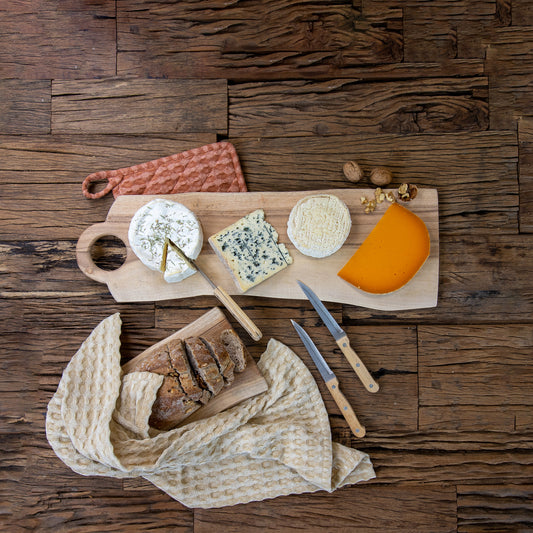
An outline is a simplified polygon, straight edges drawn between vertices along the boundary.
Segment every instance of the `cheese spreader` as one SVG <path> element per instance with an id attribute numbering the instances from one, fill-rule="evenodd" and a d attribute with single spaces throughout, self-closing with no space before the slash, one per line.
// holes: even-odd
<path id="1" fill-rule="evenodd" d="M 306 285 L 302 281 L 297 280 L 300 287 L 315 309 L 334 338 L 337 344 L 349 362 L 366 389 L 370 392 L 374 393 L 379 390 L 379 386 L 372 377 L 367 369 L 359 357 L 350 345 L 347 335 L 342 329 L 315 293 Z"/>
<path id="2" fill-rule="evenodd" d="M 254 340 L 258 341 L 262 338 L 262 334 L 260 330 L 250 318 L 222 287 L 216 285 L 198 265 L 182 251 L 180 247 L 167 237 L 165 243 L 163 251 L 162 266 L 163 270 L 166 263 L 166 257 L 169 245 L 173 249 L 188 266 L 190 268 L 200 273 L 208 282 L 213 288 L 213 293 L 217 298 L 241 325 Z"/>
<path id="3" fill-rule="evenodd" d="M 356 437 L 363 437 L 366 432 L 364 426 L 360 423 L 351 406 L 344 395 L 339 388 L 339 383 L 336 377 L 312 340 L 304 329 L 297 323 L 293 320 L 290 320 L 320 373 L 333 398 L 351 429 L 353 433 Z"/>

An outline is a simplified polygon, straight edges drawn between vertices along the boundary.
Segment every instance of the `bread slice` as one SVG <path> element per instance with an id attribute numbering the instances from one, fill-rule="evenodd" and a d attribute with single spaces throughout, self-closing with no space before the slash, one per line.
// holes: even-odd
<path id="1" fill-rule="evenodd" d="M 152 413 L 149 420 L 149 425 L 157 429 L 164 430 L 172 428 L 200 408 L 202 404 L 191 399 L 185 394 L 179 382 L 179 380 L 171 376 L 165 376 L 152 407 Z"/>
<path id="2" fill-rule="evenodd" d="M 209 350 L 211 355 L 216 362 L 224 379 L 224 385 L 227 386 L 231 384 L 234 380 L 234 372 L 235 364 L 231 359 L 224 345 L 220 339 L 201 337 L 202 341 Z"/>
<path id="3" fill-rule="evenodd" d="M 214 395 L 218 394 L 222 388 L 224 384 L 223 378 L 216 363 L 205 344 L 197 337 L 190 337 L 184 341 L 187 354 L 191 365 L 195 372 L 199 382 L 202 387 L 207 389 Z"/>
<path id="4" fill-rule="evenodd" d="M 220 337 L 221 341 L 235 366 L 235 372 L 242 372 L 246 366 L 246 356 L 245 347 L 238 335 L 231 329 L 226 329 L 221 332 Z"/>
<path id="5" fill-rule="evenodd" d="M 191 400 L 200 401 L 203 405 L 208 402 L 212 395 L 209 391 L 201 388 L 191 368 L 186 352 L 184 344 L 182 339 L 173 339 L 167 345 L 170 363 L 174 376 L 178 378 L 184 392 L 189 396 Z"/>

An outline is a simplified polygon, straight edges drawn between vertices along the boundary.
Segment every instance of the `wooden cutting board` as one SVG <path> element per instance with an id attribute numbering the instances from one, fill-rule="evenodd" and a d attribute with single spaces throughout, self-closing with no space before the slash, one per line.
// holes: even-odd
<path id="1" fill-rule="evenodd" d="M 116 301 L 121 302 L 165 300 L 212 294 L 212 288 L 201 275 L 196 274 L 178 283 L 166 283 L 161 274 L 145 267 L 129 247 L 128 230 L 131 218 L 140 207 L 156 198 L 165 198 L 182 203 L 194 212 L 201 222 L 204 234 L 204 245 L 197 262 L 213 280 L 231 294 L 241 294 L 226 268 L 216 255 L 207 241 L 209 237 L 257 208 L 265 210 L 265 218 L 278 230 L 280 242 L 286 244 L 294 260 L 293 265 L 246 292 L 247 295 L 277 298 L 306 299 L 295 280 L 300 280 L 312 288 L 323 301 L 346 303 L 382 310 L 396 310 L 435 307 L 437 303 L 439 270 L 438 194 L 436 189 L 419 189 L 417 197 L 409 203 L 401 203 L 420 216 L 428 228 L 431 241 L 430 256 L 415 277 L 406 285 L 397 291 L 384 295 L 372 295 L 359 290 L 337 276 L 337 272 L 350 258 L 384 213 L 389 203 L 379 204 L 373 213 L 365 215 L 360 196 L 374 197 L 374 189 L 333 189 L 335 190 L 241 193 L 186 193 L 174 195 L 126 195 L 118 197 L 110 208 L 105 222 L 91 226 L 80 235 L 77 247 L 77 258 L 80 269 L 90 278 L 106 284 Z M 343 247 L 330 257 L 318 259 L 305 256 L 296 250 L 287 236 L 287 222 L 291 210 L 298 200 L 308 195 L 325 193 L 334 194 L 343 200 L 349 207 L 352 219 L 352 229 Z M 91 258 L 90 249 L 96 240 L 107 235 L 115 236 L 124 242 L 128 253 L 124 263 L 118 270 L 108 271 L 97 268 Z"/>
<path id="2" fill-rule="evenodd" d="M 268 385 L 250 354 L 246 350 L 246 367 L 243 372 L 235 373 L 235 378 L 232 384 L 223 390 L 185 420 L 178 425 L 180 426 L 198 420 L 207 418 L 233 406 L 247 399 L 262 393 L 268 389 Z M 223 312 L 218 308 L 213 308 L 196 320 L 175 333 L 152 346 L 122 366 L 123 373 L 127 374 L 133 371 L 134 364 L 149 357 L 172 339 L 184 339 L 191 336 L 215 336 L 225 329 L 232 329 L 231 325 L 226 318 Z"/>

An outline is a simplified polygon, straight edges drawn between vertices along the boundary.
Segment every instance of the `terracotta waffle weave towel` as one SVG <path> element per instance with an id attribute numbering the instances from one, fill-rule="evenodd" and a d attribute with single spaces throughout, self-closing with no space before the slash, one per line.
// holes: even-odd
<path id="1" fill-rule="evenodd" d="M 272 338 L 258 365 L 269 385 L 269 390 L 217 415 L 165 432 L 156 432 L 148 427 L 148 417 L 163 376 L 144 372 L 122 375 L 120 365 L 120 318 L 118 313 L 102 321 L 82 345 L 65 369 L 57 390 L 49 404 L 46 421 L 47 438 L 59 458 L 78 474 L 124 478 L 142 476 L 188 507 L 197 508 L 221 507 L 284 495 L 322 490 L 329 491 L 375 477 L 368 454 L 332 442 L 328 417 L 318 388 L 306 365 L 287 347 Z"/>
<path id="2" fill-rule="evenodd" d="M 173 194 L 187 192 L 243 192 L 247 191 L 239 160 L 234 146 L 228 142 L 218 142 L 148 162 L 125 168 L 97 172 L 87 176 L 82 184 L 82 191 L 87 198 L 94 199 L 100 198 L 112 191 L 115 198 L 120 195 L 127 194 Z M 107 181 L 105 188 L 97 193 L 90 192 L 91 183 Z"/>

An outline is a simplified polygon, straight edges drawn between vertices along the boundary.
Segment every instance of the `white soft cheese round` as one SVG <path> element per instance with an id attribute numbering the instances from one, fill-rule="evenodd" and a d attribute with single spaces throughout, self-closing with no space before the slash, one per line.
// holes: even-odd
<path id="1" fill-rule="evenodd" d="M 200 223 L 192 211 L 182 204 L 164 199 L 156 199 L 141 207 L 134 215 L 130 223 L 128 237 L 131 248 L 144 265 L 153 270 L 160 271 L 165 238 L 168 237 L 183 250 L 188 257 L 196 259 L 201 250 L 203 242 L 203 235 Z M 164 273 L 164 279 L 168 282 L 174 282 L 179 281 L 195 273 L 195 270 L 189 268 L 183 260 L 169 246 L 167 256 L 166 269 Z"/>
<path id="2" fill-rule="evenodd" d="M 331 255 L 340 249 L 346 240 L 351 230 L 351 218 L 349 210 L 345 203 L 335 196 L 326 194 L 308 196 L 298 201 L 290 213 L 287 230 L 289 239 L 302 254 L 317 258 L 322 258 Z"/>

